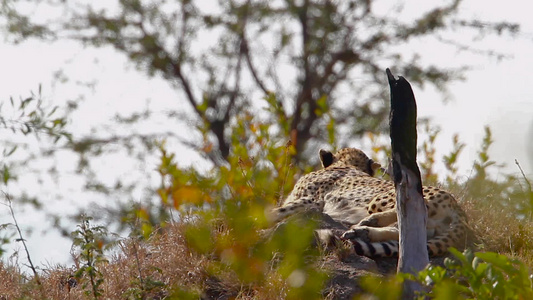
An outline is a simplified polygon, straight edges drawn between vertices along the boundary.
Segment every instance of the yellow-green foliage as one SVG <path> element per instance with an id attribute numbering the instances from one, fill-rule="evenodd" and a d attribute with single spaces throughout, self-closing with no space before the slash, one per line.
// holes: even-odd
<path id="1" fill-rule="evenodd" d="M 493 252 L 474 252 L 467 250 L 463 253 L 450 248 L 453 258 L 445 258 L 445 267 L 437 266 L 430 266 L 415 276 L 408 274 L 400 274 L 386 278 L 381 278 L 373 276 L 369 276 L 362 279 L 361 284 L 367 293 L 378 299 L 401 299 L 401 284 L 406 280 L 412 280 L 421 283 L 425 291 L 420 294 L 418 298 L 423 299 L 429 298 L 443 300 L 468 299 L 533 299 L 533 282 L 528 268 L 521 262 Z"/>
<path id="2" fill-rule="evenodd" d="M 268 211 L 273 207 L 290 191 L 296 180 L 296 169 L 290 165 L 294 149 L 290 142 L 281 143 L 270 137 L 270 132 L 279 129 L 270 124 L 258 121 L 251 114 L 245 113 L 237 122 L 232 132 L 233 152 L 227 163 L 202 175 L 194 169 L 181 169 L 176 165 L 174 155 L 168 153 L 163 144 L 160 146 L 161 160 L 159 171 L 162 177 L 161 187 L 158 191 L 162 205 L 177 211 L 179 222 L 183 222 L 184 226 L 183 230 L 185 241 L 192 255 L 205 257 L 208 262 L 204 267 L 204 271 L 208 277 L 222 282 L 226 287 L 240 286 L 238 293 L 253 294 L 260 290 L 277 298 L 305 299 L 320 298 L 326 273 L 316 268 L 314 263 L 318 254 L 317 248 L 309 247 L 313 241 L 313 230 L 315 226 L 312 220 L 296 219 L 288 222 L 271 233 L 266 229 L 273 224 L 268 220 Z M 197 287 L 180 286 L 176 293 L 180 293 Z M 145 236 L 152 234 L 153 228 L 145 224 Z"/>

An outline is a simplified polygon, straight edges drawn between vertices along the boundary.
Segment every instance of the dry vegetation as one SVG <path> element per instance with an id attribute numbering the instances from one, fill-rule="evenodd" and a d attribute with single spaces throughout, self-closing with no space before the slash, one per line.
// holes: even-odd
<path id="1" fill-rule="evenodd" d="M 519 259 L 533 269 L 533 222 L 525 220 L 521 221 L 509 212 L 501 209 L 501 207 L 488 204 L 482 204 L 483 199 L 479 200 L 469 200 L 463 201 L 462 205 L 466 212 L 469 218 L 469 223 L 476 237 L 477 241 L 476 248 L 480 251 L 488 251 L 495 252 Z"/>
<path id="2" fill-rule="evenodd" d="M 104 280 L 101 287 L 101 299 L 195 299 L 202 297 L 213 299 L 241 298 L 268 299 L 284 299 L 287 283 L 273 269 L 276 259 L 270 262 L 261 285 L 243 283 L 230 268 L 223 268 L 217 263 L 221 259 L 219 254 L 213 253 L 203 255 L 191 250 L 185 239 L 187 228 L 184 224 L 170 224 L 145 241 L 129 239 L 119 243 L 117 253 L 111 256 L 109 262 L 98 266 Z M 23 274 L 17 265 L 0 264 L 0 295 L 1 299 L 77 299 L 92 298 L 81 286 L 89 283 L 87 278 L 74 278 L 74 271 L 60 266 L 48 268 L 42 272 L 41 280 L 42 288 Z M 228 235 L 228 231 L 219 231 L 219 235 Z"/>
<path id="3" fill-rule="evenodd" d="M 185 238 L 186 225 L 181 224 L 171 224 L 145 241 L 128 239 L 119 243 L 116 253 L 109 257 L 109 262 L 101 265 L 99 269 L 104 280 L 101 286 L 101 299 L 195 299 L 202 297 L 209 299 L 226 299 L 230 298 L 249 299 L 283 299 L 287 297 L 286 291 L 289 287 L 286 280 L 275 270 L 276 258 L 270 262 L 263 281 L 247 283 L 242 281 L 230 268 L 213 270 L 220 264 L 213 264 L 221 259 L 214 253 L 201 255 L 190 249 Z M 0 267 L 0 291 L 1 299 L 91 299 L 92 295 L 87 295 L 82 285 L 88 282 L 87 278 L 73 278 L 74 270 L 59 266 L 46 268 L 41 274 L 42 288 L 22 273 L 18 265 L 2 263 Z M 464 206 L 470 217 L 471 225 L 482 243 L 483 250 L 494 251 L 519 258 L 531 265 L 531 246 L 532 226 L 525 227 L 520 223 L 495 211 L 475 208 L 470 202 L 465 202 Z M 339 254 L 323 252 L 316 265 L 327 268 L 338 266 L 343 261 L 347 267 L 351 258 L 343 257 L 339 259 Z M 338 295 L 340 291 L 330 291 L 331 295 Z M 358 270 L 359 275 L 368 273 L 364 270 Z M 218 232 L 223 235 L 228 232 Z M 330 260 L 337 260 L 336 264 Z"/>

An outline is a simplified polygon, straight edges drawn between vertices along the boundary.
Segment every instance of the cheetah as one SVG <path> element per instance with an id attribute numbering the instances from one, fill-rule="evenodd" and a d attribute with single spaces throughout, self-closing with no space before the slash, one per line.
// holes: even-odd
<path id="1" fill-rule="evenodd" d="M 389 180 L 373 177 L 380 165 L 369 158 L 361 150 L 353 148 L 345 148 L 340 150 L 335 154 L 325 150 L 319 150 L 319 156 L 323 169 L 308 174 L 299 179 L 291 193 L 279 208 L 274 209 L 274 216 L 278 220 L 296 212 L 312 208 L 320 211 L 350 228 L 342 236 L 342 240 L 349 240 L 357 254 L 372 257 L 392 257 L 398 255 L 399 241 L 399 232 L 397 227 L 396 198 L 394 182 Z M 429 256 L 439 256 L 445 254 L 449 247 L 458 247 L 467 232 L 466 216 L 454 198 L 451 194 L 438 188 L 423 186 L 423 194 L 427 209 L 427 247 Z"/>

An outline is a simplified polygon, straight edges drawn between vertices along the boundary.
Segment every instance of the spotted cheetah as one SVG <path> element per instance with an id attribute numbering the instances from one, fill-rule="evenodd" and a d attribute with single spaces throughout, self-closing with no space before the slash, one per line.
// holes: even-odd
<path id="1" fill-rule="evenodd" d="M 396 197 L 394 182 L 374 177 L 373 176 L 380 165 L 369 158 L 359 149 L 351 148 L 345 148 L 334 154 L 328 151 L 320 150 L 319 154 L 323 169 L 305 175 L 297 182 L 293 190 L 280 207 L 274 210 L 275 218 L 279 220 L 296 212 L 311 208 L 321 211 L 350 228 L 341 238 L 351 241 L 357 254 L 372 257 L 398 256 L 399 234 L 397 226 Z M 451 194 L 438 188 L 423 186 L 423 193 L 427 209 L 427 229 L 428 239 L 427 248 L 430 256 L 437 256 L 445 254 L 448 248 L 459 246 L 467 231 L 466 216 Z"/>

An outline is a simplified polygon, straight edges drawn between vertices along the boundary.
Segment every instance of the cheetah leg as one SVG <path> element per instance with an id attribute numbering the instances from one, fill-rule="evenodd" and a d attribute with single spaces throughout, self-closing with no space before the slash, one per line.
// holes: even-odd
<path id="1" fill-rule="evenodd" d="M 341 238 L 347 240 L 353 240 L 357 239 L 361 240 L 365 242 L 379 242 L 393 240 L 399 240 L 399 233 L 397 228 L 388 226 L 386 227 L 372 227 L 355 225 L 349 230 L 344 233 Z"/>
<path id="2" fill-rule="evenodd" d="M 391 209 L 384 212 L 380 212 L 374 213 L 365 218 L 359 222 L 358 226 L 381 227 L 386 227 L 397 222 L 397 214 L 395 209 Z"/>
<path id="3" fill-rule="evenodd" d="M 324 206 L 324 202 L 320 201 L 321 202 L 314 201 L 310 198 L 301 198 L 296 201 L 290 202 L 285 204 L 281 207 L 273 209 L 271 213 L 270 219 L 276 222 L 288 216 L 307 210 L 311 209 L 319 211 L 322 211 Z"/>
<path id="4" fill-rule="evenodd" d="M 432 237 L 428 239 L 428 253 L 430 257 L 443 255 L 447 253 L 449 247 L 463 248 L 464 245 L 468 228 L 467 222 L 459 216 L 450 216 L 451 222 L 448 224 L 441 225 L 446 229 L 444 230 L 438 230 L 436 234 Z M 443 223 L 447 223 L 444 220 Z"/>
<path id="5" fill-rule="evenodd" d="M 373 258 L 378 257 L 384 257 L 397 256 L 398 252 L 398 244 L 399 236 L 397 228 L 389 227 L 382 228 L 354 225 L 352 228 L 343 234 L 342 238 L 350 240 L 357 254 Z M 462 239 L 464 243 L 465 236 L 468 230 L 468 226 L 462 216 L 458 215 L 451 215 L 448 220 L 441 220 L 440 229 L 428 228 L 428 238 L 427 247 L 429 256 L 433 257 L 446 254 L 449 246 L 460 247 Z"/>
<path id="6" fill-rule="evenodd" d="M 371 258 L 380 257 L 388 257 L 397 256 L 399 251 L 399 233 L 397 228 L 388 226 L 389 227 L 377 227 L 359 226 L 355 225 L 349 230 L 343 234 L 342 239 L 349 239 L 353 246 L 354 251 L 359 255 L 366 256 Z"/>

